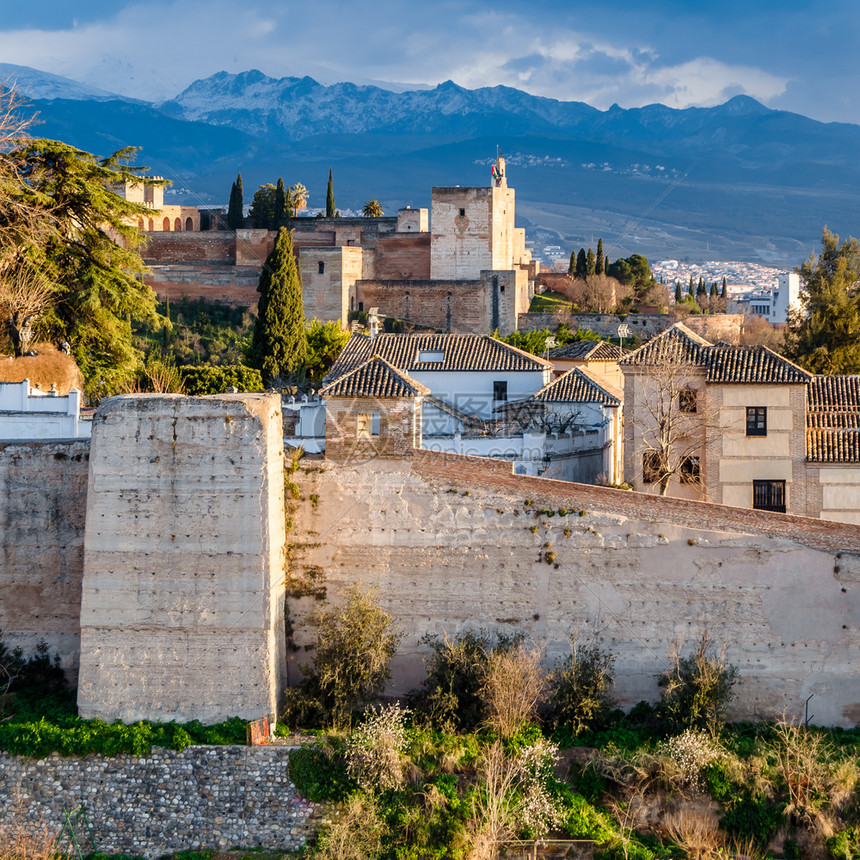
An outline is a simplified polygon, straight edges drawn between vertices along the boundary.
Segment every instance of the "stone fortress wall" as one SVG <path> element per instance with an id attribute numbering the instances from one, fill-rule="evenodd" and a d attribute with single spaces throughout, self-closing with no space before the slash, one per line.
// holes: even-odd
<path id="1" fill-rule="evenodd" d="M 295 651 L 290 656 L 292 681 L 315 636 L 309 620 L 316 601 L 304 595 L 321 585 L 333 600 L 351 582 L 379 585 L 382 601 L 405 631 L 390 692 L 403 693 L 422 678 L 422 635 L 478 628 L 523 632 L 553 660 L 577 628 L 617 655 L 617 694 L 626 705 L 657 696 L 656 680 L 674 643 L 696 641 L 702 632 L 726 643 L 742 677 L 734 716 L 797 715 L 812 692 L 817 723 L 850 726 L 860 721 L 860 530 L 852 525 L 515 475 L 504 461 L 404 450 L 398 459 L 376 459 L 370 451 L 347 462 L 304 460 L 294 478 L 302 488 L 291 549 L 286 605 Z M 0 476 L 7 490 L 2 514 L 5 560 L 0 572 L 0 620 L 13 631 L 12 644 L 46 638 L 51 647 L 62 646 L 70 669 L 78 637 L 74 608 L 81 609 L 82 645 L 79 703 L 84 716 L 176 719 L 271 716 L 284 683 L 283 458 L 279 401 L 268 395 L 226 395 L 208 398 L 153 396 L 116 397 L 103 403 L 94 428 L 87 495 L 86 550 L 82 565 L 85 442 L 7 445 L 0 448 Z"/>

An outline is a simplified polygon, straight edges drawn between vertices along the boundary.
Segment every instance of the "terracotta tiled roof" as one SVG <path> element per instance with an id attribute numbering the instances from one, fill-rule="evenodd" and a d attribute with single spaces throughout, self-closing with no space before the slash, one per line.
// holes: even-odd
<path id="1" fill-rule="evenodd" d="M 569 343 L 563 346 L 551 349 L 548 353 L 550 359 L 575 359 L 601 361 L 617 361 L 625 356 L 630 354 L 630 350 L 622 348 L 617 344 L 613 344 L 605 341 L 588 341 L 584 340 Z"/>
<path id="2" fill-rule="evenodd" d="M 819 375 L 814 377 L 807 389 L 807 459 L 812 462 L 833 463 L 860 463 L 860 375 Z"/>
<path id="3" fill-rule="evenodd" d="M 668 362 L 688 364 L 705 364 L 706 348 L 710 348 L 712 344 L 679 322 L 648 342 L 637 350 L 628 355 L 618 363 L 622 366 L 646 366 Z"/>
<path id="4" fill-rule="evenodd" d="M 552 366 L 546 361 L 486 335 L 428 334 L 379 334 L 372 341 L 367 335 L 353 334 L 327 376 L 330 381 L 353 369 L 374 355 L 378 355 L 405 373 L 421 370 L 434 371 L 541 371 Z M 429 352 L 442 354 L 441 361 L 419 361 L 420 354 Z"/>
<path id="5" fill-rule="evenodd" d="M 815 375 L 807 391 L 807 402 L 809 410 L 843 410 L 847 409 L 860 410 L 860 375 Z"/>
<path id="6" fill-rule="evenodd" d="M 807 428 L 807 460 L 812 462 L 829 463 L 855 463 L 860 462 L 860 428 Z"/>
<path id="7" fill-rule="evenodd" d="M 573 368 L 548 384 L 529 398 L 530 401 L 547 402 L 562 402 L 595 403 L 613 407 L 621 405 L 621 400 L 615 396 L 579 368 Z"/>
<path id="8" fill-rule="evenodd" d="M 706 369 L 706 380 L 711 383 L 772 383 L 805 384 L 813 380 L 811 374 L 766 347 L 754 346 L 713 345 L 679 323 L 649 341 L 643 347 L 618 362 L 622 367 L 643 366 L 662 364 L 679 364 L 696 365 Z"/>
<path id="9" fill-rule="evenodd" d="M 354 369 L 341 376 L 321 390 L 320 395 L 327 397 L 410 397 L 429 394 L 428 388 L 400 371 L 378 355 L 374 356 Z"/>
<path id="10" fill-rule="evenodd" d="M 713 346 L 706 350 L 707 372 L 706 381 L 718 383 L 772 383 L 805 384 L 812 380 L 812 374 L 799 367 L 766 347 L 760 346 Z"/>

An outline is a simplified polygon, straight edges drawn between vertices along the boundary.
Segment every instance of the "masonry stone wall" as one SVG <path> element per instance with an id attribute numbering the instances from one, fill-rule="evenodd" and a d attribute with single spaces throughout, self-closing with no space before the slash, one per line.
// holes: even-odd
<path id="1" fill-rule="evenodd" d="M 247 306 L 255 304 L 259 298 L 257 287 L 259 282 L 260 268 L 254 267 L 176 264 L 151 268 L 150 272 L 144 277 L 145 282 L 151 286 L 160 300 L 167 298 L 175 302 L 184 297 L 195 299 L 200 298 Z"/>
<path id="2" fill-rule="evenodd" d="M 667 666 L 668 651 L 679 642 L 691 647 L 703 633 L 729 646 L 728 658 L 740 668 L 741 681 L 733 711 L 738 719 L 802 714 L 805 698 L 814 693 L 816 723 L 854 726 L 860 719 L 860 693 L 855 672 L 860 662 L 860 530 L 850 525 L 514 475 L 510 463 L 419 451 L 410 461 L 335 463 L 307 467 L 298 477 L 306 498 L 312 492 L 318 503 L 301 503 L 296 544 L 304 547 L 293 563 L 292 577 L 299 582 L 313 571 L 333 600 L 353 581 L 378 586 L 382 603 L 400 623 L 404 635 L 395 661 L 391 693 L 402 694 L 421 680 L 426 649 L 421 636 L 482 628 L 508 632 L 521 631 L 545 650 L 548 664 L 567 651 L 571 634 L 593 635 L 601 646 L 616 655 L 616 694 L 625 706 L 658 698 L 657 677 Z M 288 602 L 298 663 L 305 662 L 315 635 L 310 621 L 315 599 L 292 596 Z"/>
<path id="3" fill-rule="evenodd" d="M 430 232 L 421 233 L 397 233 L 380 237 L 376 247 L 374 267 L 374 277 L 381 279 L 409 279 L 428 280 L 430 276 Z"/>
<path id="4" fill-rule="evenodd" d="M 616 338 L 619 324 L 625 323 L 629 326 L 631 335 L 636 335 L 642 340 L 649 339 L 674 325 L 678 319 L 669 314 L 630 314 L 626 316 L 611 314 L 570 313 L 548 312 L 544 313 L 520 313 L 518 319 L 518 329 L 528 331 L 547 328 L 553 330 L 563 323 L 575 330 L 579 328 L 593 330 L 603 337 Z M 692 315 L 683 319 L 684 324 L 701 336 L 713 342 L 722 340 L 732 343 L 738 343 L 743 328 L 744 316 L 739 314 Z"/>
<path id="5" fill-rule="evenodd" d="M 101 403 L 94 422 L 87 501 L 83 587 L 81 603 L 81 656 L 78 705 L 81 716 L 134 721 L 141 719 L 218 721 L 233 716 L 275 719 L 284 658 L 283 588 L 284 514 L 283 441 L 280 396 L 243 394 L 192 398 L 175 395 L 137 395 L 111 398 Z"/>
<path id="6" fill-rule="evenodd" d="M 411 457 L 415 448 L 421 445 L 421 398 L 370 398 L 328 397 L 326 401 L 326 459 L 354 462 L 371 462 L 378 459 L 385 459 Z M 374 433 L 359 435 L 358 428 L 363 421 Z"/>
<path id="7" fill-rule="evenodd" d="M 235 261 L 236 245 L 235 235 L 232 230 L 228 232 L 207 231 L 203 232 L 154 232 L 148 235 L 143 250 L 144 262 L 155 264 L 184 263 L 191 261 L 197 264 L 214 264 L 229 265 Z"/>
<path id="8" fill-rule="evenodd" d="M 6 817 L 27 820 L 35 830 L 40 820 L 57 834 L 64 823 L 64 814 L 84 804 L 97 851 L 153 858 L 180 850 L 222 850 L 232 847 L 298 850 L 313 831 L 316 806 L 298 797 L 288 774 L 289 747 L 194 746 L 179 752 L 155 749 L 147 756 L 118 755 L 63 758 L 56 754 L 41 760 L 12 756 L 0 751 L 0 822 Z M 83 823 L 76 834 L 85 853 L 92 850 Z"/>
<path id="9" fill-rule="evenodd" d="M 4 643 L 11 647 L 19 646 L 29 654 L 42 639 L 59 658 L 72 683 L 77 679 L 80 645 L 80 608 L 88 466 L 90 441 L 0 443 L 0 617 L 0 629 Z"/>

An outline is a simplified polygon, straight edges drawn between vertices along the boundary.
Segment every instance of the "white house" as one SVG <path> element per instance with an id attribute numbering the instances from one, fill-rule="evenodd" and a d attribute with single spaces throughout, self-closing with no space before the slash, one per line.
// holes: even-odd
<path id="1" fill-rule="evenodd" d="M 55 389 L 47 392 L 31 388 L 29 378 L 20 382 L 0 384 L 0 441 L 90 438 L 92 421 L 81 417 L 81 392 L 74 388 L 66 396 L 59 396 Z"/>

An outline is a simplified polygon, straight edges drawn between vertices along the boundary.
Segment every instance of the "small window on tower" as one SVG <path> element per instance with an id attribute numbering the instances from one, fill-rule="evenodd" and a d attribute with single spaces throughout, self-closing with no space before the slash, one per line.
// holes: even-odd
<path id="1" fill-rule="evenodd" d="M 460 208 L 459 211 L 459 216 L 461 217 L 465 217 L 466 213 L 466 212 L 465 208 Z"/>
<path id="2" fill-rule="evenodd" d="M 494 381 L 493 386 L 493 399 L 497 402 L 503 402 L 507 401 L 507 381 Z"/>
<path id="3" fill-rule="evenodd" d="M 320 274 L 324 274 L 325 272 L 325 265 L 324 261 L 319 261 L 318 264 L 318 273 Z"/>
<path id="4" fill-rule="evenodd" d="M 681 390 L 679 394 L 679 407 L 680 411 L 690 413 L 697 413 L 697 394 L 696 389 L 688 387 Z"/>

